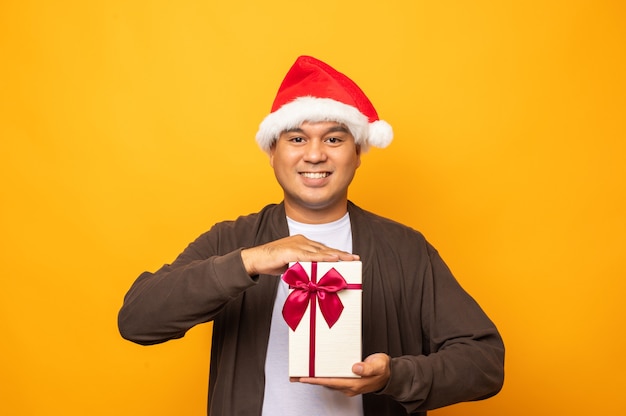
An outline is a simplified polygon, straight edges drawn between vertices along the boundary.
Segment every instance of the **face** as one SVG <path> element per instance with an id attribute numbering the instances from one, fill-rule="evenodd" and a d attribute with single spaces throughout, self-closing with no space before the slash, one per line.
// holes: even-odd
<path id="1" fill-rule="evenodd" d="M 270 150 L 270 162 L 276 177 L 284 192 L 286 213 L 289 217 L 299 222 L 318 223 L 334 221 L 340 218 L 346 213 L 348 188 L 360 163 L 360 147 L 356 145 L 354 138 L 344 125 L 334 122 L 318 122 L 314 123 L 304 122 L 299 128 L 283 132 Z"/>

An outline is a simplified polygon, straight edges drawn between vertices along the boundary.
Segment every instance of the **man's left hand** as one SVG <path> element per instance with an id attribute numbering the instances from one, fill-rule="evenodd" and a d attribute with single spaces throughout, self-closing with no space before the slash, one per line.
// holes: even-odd
<path id="1" fill-rule="evenodd" d="M 382 353 L 377 353 L 369 356 L 362 362 L 354 364 L 352 368 L 353 373 L 362 377 L 359 378 L 311 378 L 307 377 L 297 378 L 291 378 L 292 381 L 323 386 L 340 391 L 348 396 L 352 396 L 379 391 L 387 384 L 390 376 L 390 357 Z"/>

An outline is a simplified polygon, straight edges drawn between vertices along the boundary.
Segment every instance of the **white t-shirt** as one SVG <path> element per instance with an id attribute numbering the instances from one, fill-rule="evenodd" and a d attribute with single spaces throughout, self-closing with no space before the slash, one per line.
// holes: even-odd
<path id="1" fill-rule="evenodd" d="M 265 388 L 262 416 L 322 416 L 326 415 L 363 416 L 362 396 L 347 397 L 342 393 L 324 387 L 289 381 L 288 370 L 288 327 L 282 315 L 282 308 L 288 295 L 288 285 L 281 279 L 279 285 L 276 300 L 274 305 L 265 366 Z M 301 234 L 310 239 L 331 247 L 352 253 L 352 236 L 349 216 L 347 212 L 344 217 L 331 223 L 323 224 L 306 224 L 297 222 L 287 217 L 290 235 Z"/>

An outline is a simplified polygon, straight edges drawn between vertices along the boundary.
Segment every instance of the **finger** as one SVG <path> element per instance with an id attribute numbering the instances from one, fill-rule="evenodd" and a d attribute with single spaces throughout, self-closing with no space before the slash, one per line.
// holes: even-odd
<path id="1" fill-rule="evenodd" d="M 341 250 L 337 249 L 326 245 L 322 243 L 304 238 L 303 247 L 307 247 L 310 248 L 310 251 L 317 252 L 326 252 L 340 254 L 351 254 Z"/>
<path id="2" fill-rule="evenodd" d="M 355 364 L 355 366 L 359 366 L 359 365 L 363 367 L 363 375 L 367 376 L 378 375 L 385 373 L 388 368 L 390 359 L 386 354 L 380 353 L 376 353 L 367 357 L 364 362 Z"/>
<path id="3" fill-rule="evenodd" d="M 334 259 L 333 261 L 341 260 L 344 261 L 350 261 L 359 260 L 359 256 L 351 253 L 330 249 L 328 250 L 325 250 L 320 252 L 312 253 L 316 255 L 320 255 L 325 257 Z"/>
<path id="4" fill-rule="evenodd" d="M 372 377 L 380 375 L 383 371 L 382 367 L 375 362 L 364 362 L 353 365 L 352 369 L 353 373 L 362 377 Z"/>
<path id="5" fill-rule="evenodd" d="M 354 389 L 360 385 L 364 380 L 360 378 L 346 377 L 337 378 L 329 377 L 316 377 L 312 378 L 308 377 L 303 377 L 299 379 L 302 383 L 313 384 L 324 386 L 335 389 Z"/>
<path id="6" fill-rule="evenodd" d="M 338 391 L 347 396 L 350 397 L 354 396 L 363 392 L 363 384 L 361 379 L 344 378 L 317 378 L 306 380 L 309 384 L 313 384 L 334 390 Z M 305 380 L 300 381 L 305 382 Z"/>
<path id="7" fill-rule="evenodd" d="M 304 252 L 299 254 L 296 261 L 306 262 L 307 261 L 327 262 L 346 261 L 351 261 L 358 260 L 357 256 L 347 253 L 338 252 L 332 251 L 334 252 Z"/>
<path id="8" fill-rule="evenodd" d="M 312 384 L 324 386 L 337 389 L 344 388 L 348 386 L 347 379 L 340 378 L 318 377 L 301 377 L 299 380 L 300 382 L 308 384 Z"/>
<path id="9" fill-rule="evenodd" d="M 363 363 L 357 363 L 352 366 L 352 372 L 357 375 L 361 376 L 365 376 L 365 364 Z"/>

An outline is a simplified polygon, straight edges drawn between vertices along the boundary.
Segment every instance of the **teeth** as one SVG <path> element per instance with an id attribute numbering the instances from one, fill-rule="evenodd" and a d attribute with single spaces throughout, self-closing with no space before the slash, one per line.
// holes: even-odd
<path id="1" fill-rule="evenodd" d="M 307 178 L 318 179 L 324 178 L 328 176 L 329 174 L 326 172 L 303 172 L 302 175 Z"/>

